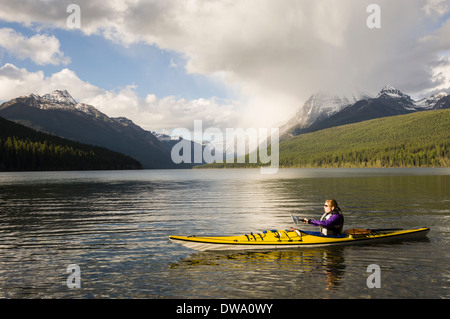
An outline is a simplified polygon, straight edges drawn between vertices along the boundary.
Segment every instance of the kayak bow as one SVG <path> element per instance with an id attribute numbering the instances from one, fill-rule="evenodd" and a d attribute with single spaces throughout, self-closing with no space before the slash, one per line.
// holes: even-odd
<path id="1" fill-rule="evenodd" d="M 232 236 L 203 237 L 191 236 L 169 236 L 170 241 L 177 243 L 189 248 L 200 251 L 219 250 L 239 250 L 272 249 L 301 248 L 346 245 L 381 243 L 402 240 L 414 240 L 424 238 L 430 229 L 426 227 L 408 230 L 390 229 L 352 229 L 339 236 L 325 236 L 320 234 L 320 232 L 313 232 L 294 229 L 288 230 L 268 230 L 261 233 Z"/>

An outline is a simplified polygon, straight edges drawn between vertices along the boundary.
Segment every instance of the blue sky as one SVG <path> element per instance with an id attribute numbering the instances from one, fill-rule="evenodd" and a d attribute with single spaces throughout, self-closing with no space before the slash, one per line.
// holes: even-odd
<path id="1" fill-rule="evenodd" d="M 188 74 L 184 68 L 185 60 L 182 55 L 174 51 L 162 50 L 154 45 L 142 44 L 131 44 L 128 48 L 111 42 L 98 35 L 84 36 L 78 32 L 58 30 L 55 34 L 61 43 L 61 51 L 70 52 L 71 62 L 70 67 L 74 69 L 81 78 L 89 79 L 92 84 L 110 90 L 133 84 L 137 86 L 137 92 L 143 97 L 150 92 L 159 96 L 165 96 L 172 95 L 188 99 L 209 98 L 214 96 L 226 97 L 226 91 L 207 77 L 199 74 Z"/>
<path id="2" fill-rule="evenodd" d="M 228 98 L 227 90 L 216 81 L 200 74 L 188 74 L 184 67 L 186 60 L 183 55 L 174 51 L 160 49 L 156 46 L 142 43 L 132 44 L 126 47 L 110 41 L 99 35 L 93 35 L 87 36 L 77 30 L 65 30 L 57 29 L 42 31 L 55 36 L 59 40 L 61 51 L 67 53 L 70 57 L 70 63 L 66 67 L 75 70 L 78 76 L 83 79 L 87 79 L 92 84 L 107 90 L 113 90 L 122 88 L 128 85 L 136 85 L 136 90 L 140 96 L 144 97 L 150 92 L 161 97 L 171 95 L 188 99 L 209 98 L 213 97 Z M 47 77 L 60 70 L 61 65 L 36 65 L 31 59 L 18 59 L 13 54 L 3 51 L 1 61 L 12 63 L 18 67 L 33 71 L 43 70 Z M 4 23 L 0 23 L 0 28 L 11 28 L 28 37 L 40 33 L 30 28 L 24 27 L 17 23 Z"/>
<path id="3" fill-rule="evenodd" d="M 371 28 L 367 26 L 369 0 L 287 0 L 283 1 L 261 0 L 235 1 L 120 0 L 101 2 L 82 0 L 75 1 L 81 8 L 81 24 L 79 29 L 69 29 L 66 19 L 69 15 L 65 8 L 74 1 L 64 0 L 33 1 L 23 0 L 0 0 L 0 102 L 29 93 L 44 94 L 56 89 L 67 89 L 76 100 L 93 105 L 109 116 L 126 116 L 146 129 L 161 131 L 182 127 L 191 129 L 195 120 L 204 120 L 204 127 L 255 127 L 271 127 L 285 123 L 311 95 L 320 90 L 343 95 L 358 89 L 374 95 L 386 84 L 391 84 L 416 99 L 441 91 L 450 92 L 450 10 L 448 0 L 379 0 L 381 28 Z"/>

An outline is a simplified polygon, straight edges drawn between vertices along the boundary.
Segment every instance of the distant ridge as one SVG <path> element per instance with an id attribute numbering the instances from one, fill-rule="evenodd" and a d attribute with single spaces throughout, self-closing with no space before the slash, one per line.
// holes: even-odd
<path id="1" fill-rule="evenodd" d="M 367 94 L 363 93 L 349 97 L 332 95 L 325 93 L 317 94 L 313 94 L 298 111 L 296 115 L 280 128 L 283 140 L 290 136 L 295 136 L 306 133 L 313 132 L 327 128 L 378 118 L 411 113 L 420 111 L 450 108 L 450 95 L 444 92 L 439 93 L 423 99 L 415 101 L 408 95 L 390 85 L 385 85 L 376 97 L 372 97 Z"/>
<path id="2" fill-rule="evenodd" d="M 170 153 L 164 146 L 152 133 L 141 128 L 130 120 L 123 117 L 117 118 L 112 118 L 97 110 L 94 106 L 78 102 L 65 90 L 57 90 L 51 93 L 42 96 L 31 94 L 13 99 L 0 105 L 0 116 L 35 129 L 78 142 L 104 147 L 130 156 L 141 162 L 144 168 L 177 168 L 182 166 L 173 164 Z"/>
<path id="3" fill-rule="evenodd" d="M 142 165 L 134 159 L 128 156 L 104 148 L 83 144 L 40 132 L 0 117 L 0 171 L 21 171 L 66 170 L 107 170 L 142 169 Z"/>

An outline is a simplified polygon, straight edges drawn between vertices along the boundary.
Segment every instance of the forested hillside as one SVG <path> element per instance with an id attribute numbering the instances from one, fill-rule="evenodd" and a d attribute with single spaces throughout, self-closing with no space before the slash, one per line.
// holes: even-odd
<path id="1" fill-rule="evenodd" d="M 335 127 L 290 138 L 280 143 L 279 155 L 280 167 L 450 167 L 450 109 L 444 110 L 424 111 L 411 114 L 388 117 Z M 210 164 L 202 167 L 253 167 L 260 166 L 260 164 Z"/>
<path id="2" fill-rule="evenodd" d="M 396 116 L 362 122 L 328 129 L 309 134 L 305 134 L 285 141 L 280 146 L 280 166 L 311 167 L 411 167 L 450 166 L 449 150 L 450 146 L 450 109 L 440 111 L 427 111 L 406 115 Z"/>
<path id="3" fill-rule="evenodd" d="M 55 170 L 90 170 L 113 169 L 138 169 L 142 168 L 141 164 L 133 158 L 124 155 L 107 149 L 79 143 L 33 130 L 24 126 L 7 120 L 0 117 L 0 171 Z"/>

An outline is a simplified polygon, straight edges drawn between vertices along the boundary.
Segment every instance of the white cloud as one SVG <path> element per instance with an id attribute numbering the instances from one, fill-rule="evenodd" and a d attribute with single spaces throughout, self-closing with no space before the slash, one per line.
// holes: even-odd
<path id="1" fill-rule="evenodd" d="M 150 93 L 146 98 L 140 98 L 136 92 L 136 87 L 131 85 L 116 91 L 110 91 L 102 89 L 80 79 L 73 70 L 65 69 L 46 77 L 42 71 L 30 72 L 23 68 L 19 68 L 9 63 L 0 67 L 0 101 L 6 101 L 16 97 L 33 93 L 42 95 L 58 89 L 68 91 L 77 101 L 92 105 L 110 117 L 119 117 L 124 116 L 132 120 L 137 124 L 148 130 L 169 132 L 173 129 L 181 127 L 191 129 L 195 120 L 202 120 L 205 127 L 216 127 L 223 129 L 230 127 L 230 123 L 236 123 L 240 120 L 236 102 L 223 103 L 214 98 L 189 100 L 172 96 L 160 98 Z"/>
<path id="2" fill-rule="evenodd" d="M 83 81 L 72 71 L 68 69 L 64 69 L 45 78 L 44 72 L 40 71 L 34 72 L 30 72 L 23 68 L 19 68 L 12 64 L 8 63 L 0 67 L 0 101 L 4 101 L 23 95 L 34 93 L 42 95 L 58 89 L 67 89 L 77 100 L 77 96 L 90 97 L 100 94 L 103 90 Z"/>
<path id="3" fill-rule="evenodd" d="M 83 98 L 81 101 L 93 105 L 111 117 L 125 116 L 144 128 L 148 130 L 169 132 L 174 129 L 181 128 L 193 129 L 194 120 L 202 120 L 205 127 L 216 127 L 222 129 L 229 127 L 233 123 L 238 123 L 240 114 L 237 108 L 237 102 L 221 103 L 216 98 L 187 100 L 173 96 L 168 96 L 160 98 L 152 94 L 147 95 L 145 99 L 139 97 L 132 85 L 116 92 L 112 91 L 106 91 L 91 98 Z"/>
<path id="4" fill-rule="evenodd" d="M 0 68 L 0 101 L 5 101 L 16 97 L 23 94 L 25 92 L 29 93 L 34 92 L 39 93 L 36 90 L 41 84 L 45 74 L 41 71 L 35 72 L 29 72 L 24 69 L 20 69 L 13 65 L 8 63 Z"/>
<path id="5" fill-rule="evenodd" d="M 437 62 L 435 67 L 432 68 L 433 72 L 433 76 L 436 80 L 437 84 L 435 88 L 431 90 L 426 90 L 420 97 L 426 97 L 432 94 L 437 93 L 442 91 L 450 93 L 450 57 L 444 56 Z"/>
<path id="6" fill-rule="evenodd" d="M 450 7 L 450 6 L 447 0 L 427 0 L 424 6 L 423 5 L 423 9 L 427 15 L 433 15 L 438 14 L 436 15 L 441 16 L 445 14 L 449 11 Z"/>
<path id="7" fill-rule="evenodd" d="M 43 34 L 37 34 L 29 38 L 28 38 L 21 34 L 10 28 L 0 28 L 0 47 L 4 48 L 9 53 L 20 59 L 25 59 L 29 58 L 39 65 L 53 64 L 54 65 L 64 64 L 65 65 L 70 63 L 70 58 L 64 56 L 64 53 L 60 51 L 60 43 L 56 37 Z"/>

